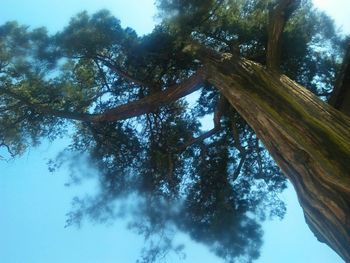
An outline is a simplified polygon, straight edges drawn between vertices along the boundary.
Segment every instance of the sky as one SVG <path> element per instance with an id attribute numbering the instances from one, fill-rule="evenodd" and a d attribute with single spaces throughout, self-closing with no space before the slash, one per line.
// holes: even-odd
<path id="1" fill-rule="evenodd" d="M 37 148 L 32 148 L 21 157 L 8 162 L 0 161 L 0 262 L 9 263 L 81 263 L 105 263 L 116 262 L 127 263 L 136 261 L 144 240 L 127 230 L 123 221 L 110 225 L 103 225 L 86 223 L 79 229 L 72 227 L 64 228 L 66 218 L 65 214 L 69 211 L 72 198 L 78 194 L 90 193 L 96 186 L 93 178 L 78 187 L 71 188 L 64 186 L 68 179 L 68 169 L 62 169 L 55 173 L 49 173 L 47 165 L 48 160 L 56 155 L 68 143 L 68 139 L 60 139 L 51 144 L 45 141 Z M 123 26 L 129 26 L 136 29 L 141 35 L 151 31 L 156 22 L 154 16 L 156 11 L 152 0 L 50 0 L 0 0 L 0 24 L 12 19 L 33 27 L 45 26 L 54 33 L 68 23 L 69 19 L 79 11 L 86 10 L 91 13 L 103 8 L 107 8 L 120 19 Z M 344 262 L 329 247 L 318 242 L 305 223 L 302 212 L 293 189 L 289 188 L 281 197 L 287 202 L 287 214 L 284 220 L 271 221 L 264 224 L 264 243 L 261 256 L 255 263 L 297 262 L 302 263 L 336 263 Z M 346 32 L 350 32 L 350 19 L 348 15 L 350 8 L 350 0 L 315 0 L 316 4 L 334 18 L 337 23 Z M 178 240 L 186 243 L 186 259 L 182 262 L 223 262 L 212 254 L 202 245 L 191 242 L 185 235 L 179 235 Z M 179 262 L 176 256 L 169 258 L 169 262 Z"/>

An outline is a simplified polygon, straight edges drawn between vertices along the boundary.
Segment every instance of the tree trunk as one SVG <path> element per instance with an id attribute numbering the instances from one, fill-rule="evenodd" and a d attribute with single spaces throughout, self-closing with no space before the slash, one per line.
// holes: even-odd
<path id="1" fill-rule="evenodd" d="M 268 70 L 262 66 L 251 61 L 234 59 L 229 56 L 221 59 L 208 57 L 206 61 L 207 80 L 219 90 L 255 131 L 279 166 L 295 187 L 299 201 L 303 209 L 306 221 L 313 232 L 320 241 L 326 243 L 340 255 L 346 262 L 350 262 L 350 118 L 323 102 L 310 92 L 287 77 Z"/>
<path id="2" fill-rule="evenodd" d="M 349 42 L 347 49 L 343 62 L 342 67 L 338 75 L 335 87 L 329 100 L 329 104 L 333 106 L 333 107 L 350 116 L 350 44 Z"/>

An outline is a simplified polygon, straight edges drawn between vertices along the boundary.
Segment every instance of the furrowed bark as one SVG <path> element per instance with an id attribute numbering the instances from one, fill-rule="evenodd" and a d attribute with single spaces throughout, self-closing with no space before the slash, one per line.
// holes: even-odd
<path id="1" fill-rule="evenodd" d="M 114 121 L 126 119 L 144 114 L 149 113 L 160 107 L 177 100 L 199 89 L 204 81 L 202 71 L 198 71 L 198 72 L 190 77 L 186 80 L 179 84 L 174 87 L 170 87 L 164 91 L 149 96 L 139 100 L 128 103 L 112 109 L 110 109 L 100 114 L 96 114 L 93 118 L 93 122 L 108 121 Z"/>
<path id="2" fill-rule="evenodd" d="M 319 240 L 326 243 L 342 257 L 346 262 L 350 262 L 350 118 L 323 102 L 310 92 L 287 77 L 266 69 L 260 65 L 248 60 L 233 58 L 225 54 L 220 61 L 210 54 L 204 59 L 207 72 L 207 80 L 219 90 L 254 130 L 284 173 L 290 180 L 295 188 L 307 222 L 311 229 Z"/>

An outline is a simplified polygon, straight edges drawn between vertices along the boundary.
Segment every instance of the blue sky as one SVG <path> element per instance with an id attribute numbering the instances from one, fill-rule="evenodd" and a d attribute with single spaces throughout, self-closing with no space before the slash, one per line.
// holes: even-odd
<path id="1" fill-rule="evenodd" d="M 125 228 L 125 222 L 117 222 L 110 226 L 85 223 L 82 228 L 64 228 L 67 213 L 73 196 L 93 191 L 95 185 L 92 178 L 79 187 L 70 188 L 63 186 L 68 179 L 68 171 L 63 169 L 56 173 L 49 174 L 46 163 L 50 158 L 54 158 L 58 151 L 67 144 L 67 140 L 59 140 L 51 144 L 44 141 L 40 147 L 31 149 L 20 158 L 8 162 L 0 161 L 0 262 L 9 263 L 64 263 L 99 263 L 120 262 L 124 263 L 135 262 L 142 246 L 143 240 Z M 70 17 L 82 10 L 93 12 L 106 7 L 121 20 L 123 26 L 131 26 L 141 34 L 149 32 L 155 24 L 153 0 L 62 0 L 58 1 L 38 0 L 5 0 L 1 3 L 0 16 L 0 23 L 10 20 L 17 20 L 32 27 L 45 26 L 52 32 L 59 30 L 68 23 Z M 326 246 L 318 242 L 304 222 L 302 213 L 293 190 L 289 189 L 281 196 L 288 203 L 288 211 L 284 220 L 268 222 L 264 225 L 265 235 L 261 258 L 256 263 L 292 262 L 296 263 L 333 263 L 342 262 L 336 254 Z M 320 8 L 326 9 L 329 14 L 335 18 L 339 25 L 343 25 L 343 30 L 350 33 L 350 19 L 348 15 L 350 8 L 350 0 L 315 0 Z M 202 245 L 191 242 L 184 236 L 178 236 L 179 240 L 186 241 L 186 251 L 187 257 L 184 262 L 223 262 L 212 254 Z M 179 262 L 175 256 L 170 258 L 168 262 Z"/>

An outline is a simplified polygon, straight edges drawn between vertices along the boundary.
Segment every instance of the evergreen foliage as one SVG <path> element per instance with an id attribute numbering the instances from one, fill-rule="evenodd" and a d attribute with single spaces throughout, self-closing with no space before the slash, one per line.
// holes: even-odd
<path id="1" fill-rule="evenodd" d="M 156 261 L 170 249 L 179 250 L 171 244 L 172 229 L 179 229 L 195 240 L 206 245 L 219 256 L 230 262 L 249 262 L 258 258 L 262 242 L 261 221 L 274 216 L 283 218 L 285 207 L 278 195 L 286 186 L 285 179 L 250 127 L 213 87 L 204 82 L 196 86 L 194 95 L 173 101 L 159 107 L 147 106 L 146 114 L 113 121 L 93 121 L 85 116 L 107 112 L 111 109 L 166 91 L 185 81 L 202 67 L 202 63 L 185 49 L 190 38 L 219 52 L 235 53 L 264 65 L 266 61 L 269 10 L 275 2 L 267 0 L 160 0 L 157 3 L 162 21 L 149 35 L 139 36 L 130 28 L 121 28 L 120 21 L 104 10 L 92 15 L 83 12 L 72 18 L 69 25 L 55 35 L 49 35 L 44 28 L 32 29 L 10 21 L 0 27 L 0 143 L 13 156 L 21 154 L 32 145 L 37 145 L 42 138 L 54 139 L 65 134 L 68 130 L 74 133 L 70 147 L 63 156 L 73 162 L 75 154 L 87 154 L 90 161 L 98 168 L 100 188 L 98 196 L 75 200 L 73 210 L 69 213 L 68 224 L 78 224 L 85 217 L 101 222 L 115 217 L 115 201 L 133 198 L 134 216 L 131 226 L 150 240 L 141 261 L 149 262 Z M 326 100 L 331 92 L 343 53 L 344 41 L 338 34 L 331 19 L 313 8 L 309 0 L 302 0 L 300 7 L 292 13 L 284 29 L 281 67 L 284 73 Z M 208 132 L 202 129 L 201 117 L 213 117 L 214 128 Z M 152 237 L 163 236 L 163 244 L 156 246 L 152 242 Z M 58 159 L 51 168 L 60 163 Z"/>

